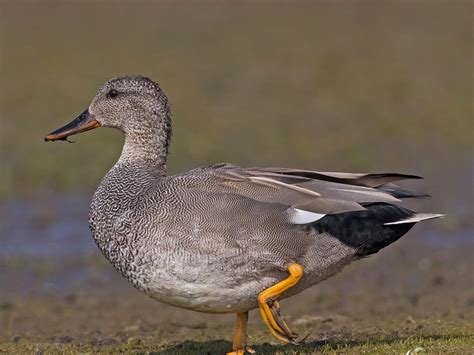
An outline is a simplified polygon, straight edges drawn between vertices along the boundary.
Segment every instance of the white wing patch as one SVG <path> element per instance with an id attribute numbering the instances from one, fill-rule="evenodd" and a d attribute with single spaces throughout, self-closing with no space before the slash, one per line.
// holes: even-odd
<path id="1" fill-rule="evenodd" d="M 292 207 L 291 207 L 287 210 L 290 216 L 289 221 L 293 224 L 305 224 L 312 223 L 324 217 L 326 215 L 307 211 L 299 209 Z"/>

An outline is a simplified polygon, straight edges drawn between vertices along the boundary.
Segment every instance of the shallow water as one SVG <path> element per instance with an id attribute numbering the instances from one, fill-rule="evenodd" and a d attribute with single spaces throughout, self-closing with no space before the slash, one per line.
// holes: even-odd
<path id="1" fill-rule="evenodd" d="M 89 233 L 87 216 L 88 212 L 89 199 L 76 195 L 66 195 L 59 197 L 49 197 L 45 199 L 8 201 L 1 206 L 0 213 L 0 233 L 2 237 L 0 241 L 0 256 L 12 256 L 59 257 L 89 253 L 95 249 L 95 245 Z"/>

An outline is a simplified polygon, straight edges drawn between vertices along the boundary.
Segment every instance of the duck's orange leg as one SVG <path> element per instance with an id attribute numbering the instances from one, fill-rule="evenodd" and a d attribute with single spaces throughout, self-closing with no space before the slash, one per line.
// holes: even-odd
<path id="1" fill-rule="evenodd" d="M 288 269 L 290 276 L 284 280 L 269 288 L 260 293 L 258 297 L 259 308 L 263 319 L 273 336 L 284 343 L 297 344 L 296 339 L 298 335 L 292 332 L 281 317 L 280 312 L 280 307 L 277 301 L 277 298 L 286 291 L 297 284 L 303 275 L 303 268 L 301 265 L 294 263 L 289 266 Z"/>
<path id="2" fill-rule="evenodd" d="M 247 333 L 248 311 L 243 313 L 237 313 L 237 319 L 235 335 L 234 334 L 232 352 L 227 353 L 227 355 L 243 355 L 247 352 L 251 353 L 255 352 L 251 348 L 247 346 Z"/>

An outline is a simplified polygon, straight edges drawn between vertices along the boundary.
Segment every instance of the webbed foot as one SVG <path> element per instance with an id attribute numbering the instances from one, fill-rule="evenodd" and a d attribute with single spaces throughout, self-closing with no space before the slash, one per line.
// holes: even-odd
<path id="1" fill-rule="evenodd" d="M 260 311 L 263 319 L 273 336 L 282 342 L 297 345 L 298 343 L 296 339 L 298 335 L 290 330 L 280 313 L 280 306 L 277 300 L 278 297 L 286 291 L 297 284 L 303 275 L 303 269 L 301 265 L 294 263 L 289 266 L 288 269 L 290 276 L 284 280 L 269 288 L 260 293 L 258 300 Z"/>

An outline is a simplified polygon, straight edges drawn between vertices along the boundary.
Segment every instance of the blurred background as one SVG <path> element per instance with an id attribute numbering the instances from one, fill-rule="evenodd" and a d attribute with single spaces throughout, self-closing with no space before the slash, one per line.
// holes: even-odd
<path id="1" fill-rule="evenodd" d="M 102 257 L 89 234 L 87 222 L 88 204 L 101 178 L 118 158 L 123 140 L 120 132 L 103 129 L 72 137 L 76 143 L 43 143 L 44 134 L 72 120 L 87 107 L 99 86 L 114 75 L 143 74 L 158 82 L 172 102 L 174 136 L 168 165 L 170 174 L 218 162 L 229 162 L 245 166 L 284 166 L 326 171 L 374 172 L 400 172 L 425 176 L 425 180 L 403 185 L 433 195 L 430 200 L 410 201 L 409 206 L 423 211 L 447 214 L 447 218 L 419 225 L 400 241 L 367 260 L 355 264 L 336 277 L 285 303 L 291 321 L 317 329 L 314 338 L 351 328 L 350 320 L 360 325 L 369 312 L 378 326 L 381 332 L 386 325 L 376 321 L 398 319 L 415 332 L 422 319 L 434 319 L 474 328 L 465 319 L 474 315 L 473 238 L 474 178 L 473 79 L 473 3 L 469 1 L 296 1 L 179 1 L 0 1 L 1 98 L 0 117 L 0 339 L 13 342 L 46 341 L 106 346 L 134 336 L 170 336 L 164 342 L 213 337 L 204 330 L 222 324 L 230 330 L 234 319 L 228 316 L 205 316 L 153 302 L 128 285 Z M 255 313 L 255 327 L 262 327 Z"/>

